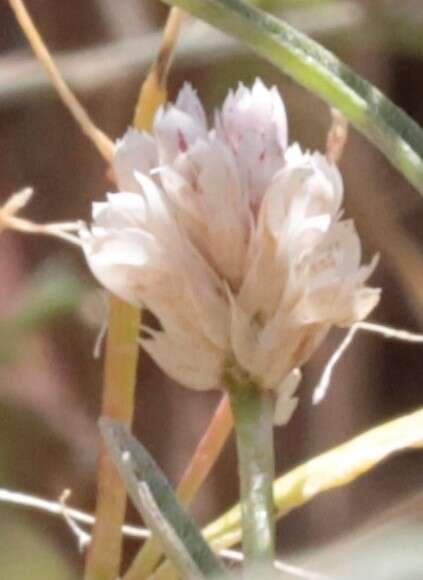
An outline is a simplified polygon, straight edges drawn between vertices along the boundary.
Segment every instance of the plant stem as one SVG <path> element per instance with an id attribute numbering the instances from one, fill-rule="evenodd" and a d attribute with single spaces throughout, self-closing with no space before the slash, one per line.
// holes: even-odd
<path id="1" fill-rule="evenodd" d="M 423 408 L 415 412 L 384 423 L 358 436 L 309 460 L 274 481 L 273 492 L 277 518 L 283 517 L 292 511 L 306 504 L 322 493 L 348 485 L 393 455 L 408 449 L 423 449 Z M 231 547 L 240 541 L 241 537 L 240 527 L 241 515 L 240 505 L 236 505 L 202 530 L 205 537 L 216 551 Z"/>
<path id="2" fill-rule="evenodd" d="M 229 391 L 232 411 L 234 416 L 238 457 L 242 519 L 242 541 L 246 570 L 253 574 L 258 572 L 271 574 L 273 570 L 273 562 L 275 555 L 275 518 L 272 488 L 274 476 L 273 410 L 273 402 L 271 394 L 258 388 L 253 382 L 230 382 Z"/>
<path id="3" fill-rule="evenodd" d="M 135 111 L 134 120 L 134 126 L 140 128 L 145 128 L 146 125 L 151 125 L 153 119 L 158 107 L 166 101 L 166 83 L 167 77 L 174 53 L 184 17 L 184 12 L 180 9 L 174 7 L 170 9 L 163 33 L 160 49 L 158 54 L 150 69 L 148 74 L 142 86 Z"/>
<path id="4" fill-rule="evenodd" d="M 106 376 L 102 415 L 119 419 L 130 424 L 133 414 L 136 371 L 139 353 L 138 339 L 141 314 L 139 310 L 112 296 L 106 357 Z M 103 443 L 101 449 L 98 476 L 98 495 L 96 513 L 96 524 L 94 528 L 93 537 L 86 563 L 85 580 L 116 580 L 120 575 L 120 567 L 122 538 L 121 531 L 124 521 L 126 506 L 126 492 L 125 487 Z M 157 110 L 166 100 L 166 78 L 174 45 L 165 28 L 165 39 L 170 45 L 170 49 L 166 55 L 160 53 L 162 69 L 155 61 L 142 85 L 135 110 L 133 125 L 140 130 L 151 131 L 154 117 Z M 174 25 L 172 29 L 176 35 L 179 30 L 181 10 L 174 8 L 171 12 Z"/>
<path id="5" fill-rule="evenodd" d="M 110 306 L 109 325 L 106 345 L 104 387 L 101 415 L 116 418 L 129 424 L 132 420 L 138 355 L 138 341 L 140 318 L 139 310 L 112 296 Z M 122 539 L 121 530 L 124 520 L 126 508 L 126 490 L 104 444 L 101 444 L 98 472 L 98 490 L 96 512 L 96 521 L 86 563 L 85 580 L 115 580 L 119 577 Z"/>
<path id="6" fill-rule="evenodd" d="M 224 396 L 217 407 L 215 412 L 202 438 L 199 443 L 189 464 L 186 469 L 178 486 L 177 493 L 180 500 L 185 504 L 192 502 L 205 480 L 220 454 L 233 428 L 233 416 L 231 411 L 228 397 Z"/>

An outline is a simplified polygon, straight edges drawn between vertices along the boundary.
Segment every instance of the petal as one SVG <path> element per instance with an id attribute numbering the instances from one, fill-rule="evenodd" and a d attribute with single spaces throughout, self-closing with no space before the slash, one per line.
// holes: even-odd
<path id="1" fill-rule="evenodd" d="M 255 317 L 259 320 L 266 320 L 273 315 L 287 284 L 289 269 L 285 254 L 278 254 L 278 247 L 274 239 L 266 229 L 260 229 L 255 235 L 250 248 L 243 282 L 239 291 L 239 302 L 242 307 L 251 317 Z"/>
<path id="2" fill-rule="evenodd" d="M 364 320 L 374 309 L 380 301 L 381 289 L 365 287 L 357 290 L 354 294 L 353 300 L 351 302 L 351 307 L 349 315 L 344 314 L 343 320 L 338 320 L 337 324 L 341 326 L 349 326 L 357 322 Z"/>
<path id="3" fill-rule="evenodd" d="M 256 371 L 261 378 L 261 383 L 264 388 L 271 389 L 275 389 L 281 381 L 293 368 L 299 366 L 294 356 L 305 332 L 302 328 L 294 327 L 288 322 L 287 324 L 279 324 L 277 330 L 274 324 L 272 331 L 267 327 L 264 329 L 258 346 L 256 358 Z"/>
<path id="4" fill-rule="evenodd" d="M 253 130 L 257 135 L 262 135 L 264 140 L 277 143 L 281 150 L 286 149 L 287 139 L 287 120 L 285 108 L 282 100 L 276 87 L 268 89 L 260 79 L 256 79 L 252 89 L 248 89 L 241 83 L 235 93 L 230 92 L 223 105 L 221 115 L 222 128 L 228 141 L 236 147 L 243 134 L 249 130 Z"/>
<path id="5" fill-rule="evenodd" d="M 268 90 L 260 80 L 256 80 L 251 90 L 240 84 L 236 92 L 230 92 L 223 105 L 221 113 L 217 113 L 215 121 L 217 136 L 231 147 L 237 159 L 243 187 L 248 194 L 252 207 L 257 208 L 266 188 L 275 172 L 284 165 L 284 153 L 287 143 L 287 125 L 285 108 L 276 87 Z"/>
<path id="6" fill-rule="evenodd" d="M 94 228 L 92 233 L 86 231 L 80 233 L 83 249 L 90 269 L 102 285 L 120 298 L 136 305 L 141 305 L 142 301 L 139 289 L 140 281 L 146 283 L 151 282 L 151 270 L 152 256 L 159 251 L 153 238 L 141 230 L 126 231 L 124 236 L 111 232 Z"/>
<path id="7" fill-rule="evenodd" d="M 276 399 L 273 423 L 278 426 L 283 426 L 287 424 L 293 415 L 298 405 L 299 401 L 300 400 L 296 397 L 287 400 L 281 395 Z"/>
<path id="8" fill-rule="evenodd" d="M 139 184 L 134 176 L 135 171 L 147 174 L 158 165 L 158 156 L 156 144 L 152 136 L 145 132 L 141 132 L 131 127 L 125 134 L 123 138 L 117 142 L 116 149 L 113 161 L 113 168 L 116 176 L 119 189 L 125 191 L 140 192 Z"/>
<path id="9" fill-rule="evenodd" d="M 229 322 L 228 305 L 225 299 L 223 283 L 196 250 L 184 234 L 178 227 L 172 225 L 163 235 L 160 231 L 155 238 L 161 251 L 162 260 L 160 266 L 163 272 L 163 279 L 156 286 L 144 289 L 142 296 L 144 302 L 160 320 L 167 316 L 166 312 L 173 308 L 178 316 L 187 321 L 212 343 L 223 349 L 227 347 L 229 339 Z M 173 235 L 169 230 L 173 227 Z"/>
<path id="10" fill-rule="evenodd" d="M 313 195 L 316 200 L 313 210 L 313 214 L 326 213 L 330 213 L 333 217 L 339 212 L 343 199 L 343 182 L 342 177 L 336 165 L 327 161 L 327 157 L 316 151 L 311 157 L 312 164 L 315 172 L 315 176 L 310 185 L 313 189 Z"/>
<path id="11" fill-rule="evenodd" d="M 123 193 L 108 193 L 105 202 L 94 202 L 92 205 L 92 217 L 96 226 L 99 227 L 114 229 L 125 227 L 140 227 L 145 223 L 146 213 L 145 201 L 139 194 L 122 192 Z"/>
<path id="12" fill-rule="evenodd" d="M 352 276 L 356 276 L 359 268 L 361 257 L 361 244 L 352 220 L 346 220 L 334 224 L 310 257 L 309 266 L 309 286 L 311 290 L 332 284 L 339 284 L 340 281 Z"/>
<path id="13" fill-rule="evenodd" d="M 224 366 L 224 358 L 222 352 L 214 348 L 205 340 L 198 336 L 187 334 L 183 336 L 179 333 L 175 340 L 167 331 L 162 332 L 152 332 L 153 338 L 141 339 L 140 342 L 144 348 L 161 368 L 172 378 L 183 385 L 200 390 L 206 390 L 219 387 L 221 383 Z"/>
<path id="14" fill-rule="evenodd" d="M 207 129 L 205 115 L 197 96 L 193 90 L 189 85 L 185 85 L 181 92 L 175 105 L 168 105 L 161 108 L 156 115 L 154 123 L 154 133 L 158 146 L 160 161 L 162 163 L 171 163 L 179 153 L 184 152 L 198 139 L 207 137 Z"/>
<path id="15" fill-rule="evenodd" d="M 316 324 L 305 324 L 294 316 L 294 311 L 286 310 L 282 307 L 277 314 L 264 328 L 260 337 L 258 352 L 260 353 L 260 365 L 259 372 L 262 377 L 262 385 L 266 388 L 276 388 L 286 374 L 294 368 L 302 366 L 314 352 L 326 335 L 330 326 L 326 323 Z"/>
<path id="16" fill-rule="evenodd" d="M 197 122 L 198 126 L 207 129 L 207 121 L 205 112 L 197 93 L 189 83 L 185 82 L 177 97 L 175 104 L 175 107 L 188 115 Z"/>
<path id="17" fill-rule="evenodd" d="M 334 220 L 339 212 L 343 197 L 343 185 L 342 178 L 336 166 L 328 162 L 324 156 L 317 152 L 313 153 L 303 152 L 297 143 L 288 148 L 285 155 L 286 164 L 281 175 L 282 180 L 285 174 L 301 172 L 307 172 L 307 177 L 302 186 L 300 196 L 286 188 L 287 207 L 293 207 L 298 214 L 295 203 L 301 202 L 300 210 L 306 218 L 327 214 Z"/>
<path id="18" fill-rule="evenodd" d="M 190 154 L 191 159 L 198 167 L 197 195 L 199 211 L 202 217 L 204 245 L 201 245 L 221 276 L 237 287 L 240 282 L 244 270 L 247 247 L 247 241 L 249 222 L 249 210 L 243 199 L 236 169 L 229 151 L 223 146 L 217 142 L 199 142 Z"/>
<path id="19" fill-rule="evenodd" d="M 265 194 L 259 216 L 259 221 L 263 220 L 271 233 L 276 238 L 282 235 L 289 236 L 298 230 L 302 226 L 307 207 L 309 200 L 306 190 L 307 180 L 313 175 L 312 168 L 308 165 L 291 167 L 287 166 L 276 174 Z"/>
<path id="20" fill-rule="evenodd" d="M 306 302 L 302 308 L 302 318 L 305 323 L 309 323 L 324 322 L 341 326 L 348 326 L 358 321 L 362 320 L 373 310 L 380 300 L 380 289 L 364 287 L 360 288 L 355 288 L 348 284 L 338 286 L 331 286 L 319 289 L 306 298 Z"/>
<path id="21" fill-rule="evenodd" d="M 235 287 L 239 285 L 244 268 L 250 223 L 250 211 L 241 190 L 236 167 L 232 154 L 225 145 L 213 138 L 198 141 L 185 153 L 178 156 L 171 168 L 164 168 L 161 174 L 163 186 L 175 206 L 179 220 L 193 243 L 200 251 L 204 258 L 215 268 L 219 275 L 227 280 Z"/>
<path id="22" fill-rule="evenodd" d="M 281 426 L 287 424 L 292 416 L 298 404 L 298 398 L 293 396 L 293 395 L 297 389 L 302 377 L 301 369 L 295 368 L 288 375 L 276 389 L 276 398 L 274 416 L 274 424 Z"/>

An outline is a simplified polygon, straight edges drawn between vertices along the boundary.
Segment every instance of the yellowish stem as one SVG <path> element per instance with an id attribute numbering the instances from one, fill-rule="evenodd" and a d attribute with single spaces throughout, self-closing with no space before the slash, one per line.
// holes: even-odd
<path id="1" fill-rule="evenodd" d="M 157 108 L 166 101 L 167 96 L 166 85 L 167 76 L 176 46 L 184 16 L 183 11 L 175 7 L 170 10 L 163 33 L 162 41 L 158 56 L 152 66 L 146 79 L 141 88 L 137 106 L 135 110 L 134 125 L 139 128 L 145 128 L 152 124 Z"/>
<path id="2" fill-rule="evenodd" d="M 195 452 L 180 482 L 176 493 L 181 502 L 187 505 L 194 499 L 220 454 L 233 428 L 233 418 L 228 397 L 224 396 L 218 406 L 206 431 L 197 447 Z M 159 543 L 153 536 L 140 550 L 126 574 L 123 580 L 141 580 L 150 576 L 161 557 L 163 552 Z M 157 572 L 169 574 L 168 565 L 164 564 L 165 569 Z"/>
<path id="3" fill-rule="evenodd" d="M 139 310 L 112 296 L 110 303 L 110 309 L 105 359 L 105 369 L 103 398 L 101 415 L 116 418 L 130 425 L 132 421 L 138 352 L 138 341 L 140 318 Z M 119 577 L 122 541 L 121 528 L 124 522 L 126 507 L 126 490 L 114 465 L 103 443 L 100 449 L 100 456 L 98 470 L 98 485 L 96 515 L 96 521 L 86 562 L 85 580 L 115 580 Z"/>
<path id="4" fill-rule="evenodd" d="M 141 317 L 140 311 L 122 302 L 117 297 L 112 297 L 109 324 L 109 337 L 106 353 L 106 378 L 104 388 L 102 415 L 117 418 L 130 423 L 133 415 L 135 375 L 138 358 L 138 334 Z M 123 525 L 126 507 L 126 492 L 109 455 L 102 443 L 98 475 L 98 490 L 96 514 L 96 523 L 93 534 L 93 539 L 87 558 L 85 576 L 85 580 L 115 580 L 119 578 L 122 540 L 121 529 Z M 169 39 L 169 30 L 167 25 L 164 35 L 164 43 L 169 43 L 172 48 L 165 59 L 161 50 L 157 61 L 153 66 L 142 86 L 135 110 L 133 125 L 140 130 L 151 131 L 155 113 L 166 100 L 166 77 L 176 38 L 172 43 Z M 128 406 L 115 409 L 123 412 L 114 414 L 114 407 L 110 408 L 109 401 L 119 400 L 121 389 L 131 391 L 131 397 L 127 399 Z M 123 335 L 112 331 L 116 325 L 128 331 L 128 342 L 122 342 Z M 113 375 L 120 376 L 120 383 L 108 380 L 107 368 L 113 369 Z M 175 15 L 171 31 L 178 33 L 180 17 Z"/>
<path id="5" fill-rule="evenodd" d="M 120 569 L 122 539 L 121 530 L 124 520 L 126 505 L 126 493 L 125 488 L 103 444 L 101 444 L 100 462 L 98 472 L 98 490 L 96 514 L 96 523 L 93 534 L 93 539 L 87 558 L 85 576 L 85 580 L 115 580 L 119 577 Z M 120 409 L 127 414 L 116 415 L 109 412 L 108 398 L 120 397 L 120 391 L 125 385 L 107 381 L 107 371 L 104 388 L 102 416 L 115 417 L 130 423 L 133 415 L 135 374 L 138 358 L 138 336 L 141 319 L 141 311 L 122 302 L 117 297 L 111 297 L 111 309 L 109 321 L 109 337 L 106 353 L 106 367 L 116 368 L 117 374 L 129 367 L 134 371 L 132 377 L 126 376 L 128 380 L 126 387 L 132 390 L 132 397 L 128 409 Z M 141 130 L 151 131 L 154 115 L 161 104 L 165 101 L 166 95 L 165 80 L 160 87 L 150 73 L 142 86 L 136 108 L 134 119 L 134 126 Z M 125 345 L 120 334 L 114 334 L 112 330 L 116 323 L 128 329 L 136 329 L 129 342 Z M 127 354 L 127 358 L 122 361 L 121 354 Z"/>
<path id="6" fill-rule="evenodd" d="M 220 402 L 205 433 L 200 441 L 192 458 L 182 477 L 177 490 L 179 499 L 185 504 L 192 502 L 219 456 L 233 429 L 233 418 L 228 397 L 225 395 Z"/>
<path id="7" fill-rule="evenodd" d="M 44 42 L 34 24 L 22 0 L 9 0 L 10 5 L 22 29 L 39 61 L 44 67 L 54 87 L 64 103 L 82 130 L 94 144 L 106 161 L 110 162 L 113 156 L 114 146 L 113 142 L 96 126 L 75 96 L 61 75 Z"/>

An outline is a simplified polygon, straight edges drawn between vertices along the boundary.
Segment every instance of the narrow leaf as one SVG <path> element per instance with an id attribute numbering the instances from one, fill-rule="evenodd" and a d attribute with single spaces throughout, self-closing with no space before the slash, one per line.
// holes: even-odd
<path id="1" fill-rule="evenodd" d="M 204 577 L 190 556 L 184 545 L 162 514 L 154 499 L 153 494 L 146 483 L 142 482 L 138 484 L 139 509 L 146 524 L 152 532 L 159 540 L 166 555 L 174 564 L 181 577 L 190 580 L 200 580 Z"/>
<path id="2" fill-rule="evenodd" d="M 214 554 L 206 542 L 191 516 L 186 513 L 175 496 L 171 487 L 160 469 L 146 450 L 129 432 L 126 426 L 118 421 L 107 418 L 103 418 L 99 420 L 100 429 L 130 496 L 135 506 L 146 521 L 151 523 L 152 505 L 152 500 L 159 509 L 163 517 L 161 523 L 164 527 L 159 524 L 152 531 L 158 533 L 164 550 L 171 551 L 176 547 L 171 538 L 176 536 L 183 546 L 190 559 L 188 562 L 182 553 L 178 561 L 173 560 L 175 566 L 194 566 L 207 578 L 214 577 L 218 575 L 223 579 L 228 578 L 223 565 Z M 151 494 L 150 500 L 147 493 Z"/>
<path id="3" fill-rule="evenodd" d="M 168 4 L 180 6 L 205 21 L 243 42 L 313 93 L 341 111 L 350 122 L 381 150 L 391 163 L 423 194 L 423 133 L 419 126 L 403 111 L 396 106 L 377 89 L 345 65 L 333 54 L 322 46 L 279 19 L 241 0 L 163 0 Z"/>

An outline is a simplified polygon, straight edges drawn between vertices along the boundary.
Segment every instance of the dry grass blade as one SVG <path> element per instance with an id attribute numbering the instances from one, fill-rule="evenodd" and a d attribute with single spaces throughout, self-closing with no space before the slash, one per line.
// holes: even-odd
<path id="1" fill-rule="evenodd" d="M 44 67 L 53 85 L 67 108 L 83 131 L 94 144 L 108 163 L 113 157 L 114 146 L 112 142 L 94 123 L 64 80 L 50 54 L 44 42 L 34 24 L 22 0 L 9 0 L 10 5 L 23 31 L 31 45 L 35 54 L 40 62 Z"/>

